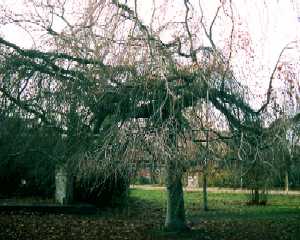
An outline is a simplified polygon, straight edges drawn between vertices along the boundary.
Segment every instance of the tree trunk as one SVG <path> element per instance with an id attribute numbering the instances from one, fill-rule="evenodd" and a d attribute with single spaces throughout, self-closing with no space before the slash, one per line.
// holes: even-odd
<path id="1" fill-rule="evenodd" d="M 157 176 L 156 172 L 157 168 L 155 163 L 153 163 L 152 165 L 151 163 L 150 170 L 150 182 L 151 184 L 155 184 L 159 181 L 157 181 Z"/>
<path id="2" fill-rule="evenodd" d="M 206 168 L 203 173 L 203 207 L 204 211 L 208 211 L 208 202 L 207 198 L 208 200 L 207 195 L 207 175 Z"/>
<path id="3" fill-rule="evenodd" d="M 209 146 L 209 130 L 207 127 L 206 132 L 206 146 L 205 159 L 203 169 L 203 203 L 204 211 L 208 211 L 208 207 L 207 192 L 207 166 L 208 162 Z M 209 96 L 208 90 L 207 89 L 206 104 L 206 124 L 210 123 L 209 122 L 209 106 L 208 102 Z"/>
<path id="4" fill-rule="evenodd" d="M 288 170 L 286 170 L 285 173 L 285 192 L 288 193 L 289 189 L 289 179 Z"/>
<path id="5" fill-rule="evenodd" d="M 252 203 L 256 205 L 259 205 L 260 200 L 259 191 L 258 187 L 257 187 L 253 189 L 254 192 L 252 198 Z"/>
<path id="6" fill-rule="evenodd" d="M 173 163 L 168 163 L 166 170 L 166 179 L 167 201 L 167 210 L 165 222 L 165 229 L 168 231 L 183 231 L 188 230 L 185 219 L 185 215 L 184 202 L 182 182 L 182 171 L 175 168 Z"/>

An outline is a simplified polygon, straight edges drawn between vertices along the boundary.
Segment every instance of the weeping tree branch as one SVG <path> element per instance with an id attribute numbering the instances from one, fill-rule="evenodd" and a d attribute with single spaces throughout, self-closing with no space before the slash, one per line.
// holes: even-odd
<path id="1" fill-rule="evenodd" d="M 280 63 L 281 58 L 285 50 L 289 49 L 290 47 L 289 48 L 290 43 L 288 43 L 281 51 L 278 57 L 275 65 L 271 74 L 269 81 L 269 83 L 266 95 L 267 97 L 266 101 L 257 112 L 258 113 L 260 113 L 264 111 L 269 104 L 271 99 L 272 90 L 273 82 L 275 75 L 276 72 Z"/>
<path id="2" fill-rule="evenodd" d="M 63 128 L 58 127 L 47 118 L 47 114 L 44 110 L 39 107 L 40 111 L 39 111 L 35 109 L 36 107 L 21 100 L 13 97 L 8 91 L 3 88 L 0 88 L 0 92 L 2 93 L 4 97 L 8 98 L 10 101 L 21 109 L 27 112 L 32 114 L 38 118 L 47 126 L 49 126 L 56 131 L 61 133 L 65 133 L 65 129 L 64 131 Z"/>

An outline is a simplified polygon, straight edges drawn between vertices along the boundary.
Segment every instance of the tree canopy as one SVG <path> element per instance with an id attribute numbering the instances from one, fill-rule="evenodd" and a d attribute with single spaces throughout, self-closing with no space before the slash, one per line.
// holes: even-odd
<path id="1" fill-rule="evenodd" d="M 184 170 L 184 157 L 179 145 L 179 139 L 184 139 L 193 126 L 187 111 L 197 109 L 206 102 L 211 104 L 213 111 L 222 114 L 230 131 L 240 137 L 242 132 L 250 133 L 261 137 L 264 133 L 262 116 L 271 101 L 274 75 L 278 70 L 279 58 L 268 80 L 269 84 L 265 103 L 259 108 L 255 109 L 250 105 L 248 88 L 234 71 L 232 64 L 232 56 L 238 45 L 234 40 L 237 35 L 235 14 L 232 1 L 219 1 L 210 21 L 205 17 L 206 11 L 202 5 L 183 0 L 178 19 L 164 22 L 163 16 L 168 17 L 169 3 L 160 3 L 158 7 L 153 4 L 151 22 L 147 22 L 140 12 L 142 3 L 113 0 L 101 1 L 86 1 L 82 12 L 71 8 L 76 6 L 76 2 L 58 1 L 27 1 L 28 7 L 34 7 L 34 11 L 18 14 L 3 8 L 4 13 L 1 24 L 13 23 L 18 24 L 28 30 L 35 29 L 42 34 L 36 47 L 25 49 L 0 36 L 0 91 L 2 108 L 8 116 L 17 112 L 19 116 L 36 120 L 40 124 L 66 136 L 71 141 L 69 153 L 78 152 L 81 159 L 99 159 L 98 164 L 113 171 L 116 163 L 128 164 L 138 159 L 141 152 L 147 152 L 156 157 L 160 158 L 167 167 L 167 184 L 170 194 L 167 225 L 172 228 L 181 228 L 184 223 L 184 213 L 172 208 L 179 204 L 183 208 L 181 177 Z M 223 28 L 224 40 L 221 45 L 214 39 L 214 28 L 222 26 L 219 21 L 226 21 L 229 27 Z M 219 129 L 213 133 L 219 138 L 224 129 Z M 59 30 L 56 25 L 59 21 L 63 27 Z M 299 114 L 292 120 L 299 121 Z M 77 145 L 84 145 L 84 148 L 76 148 Z M 165 40 L 163 34 L 170 34 Z M 88 144 L 82 144 L 83 138 Z M 82 156 L 82 152 L 89 153 Z"/>

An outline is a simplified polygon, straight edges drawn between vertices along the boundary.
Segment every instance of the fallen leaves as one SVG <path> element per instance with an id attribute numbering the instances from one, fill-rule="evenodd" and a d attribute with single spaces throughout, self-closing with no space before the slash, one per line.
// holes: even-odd
<path id="1" fill-rule="evenodd" d="M 187 204 L 187 222 L 192 231 L 184 233 L 170 235 L 162 231 L 164 220 L 165 211 L 164 206 L 164 201 L 160 202 L 150 198 L 148 191 L 147 201 L 140 198 L 131 199 L 123 209 L 114 209 L 100 210 L 99 214 L 86 216 L 62 214 L 49 214 L 18 212 L 12 212 L 0 213 L 0 240 L 65 240 L 140 239 L 158 239 L 165 240 L 169 239 L 234 240 L 254 240 L 259 239 L 282 240 L 299 240 L 300 230 L 299 199 L 289 197 L 287 202 L 282 202 L 281 198 L 277 198 L 273 201 L 273 205 L 261 207 L 247 206 L 240 201 L 226 200 L 226 205 L 223 204 L 224 196 L 220 196 L 221 201 L 210 201 L 211 210 L 207 212 L 203 212 L 200 204 Z M 192 194 L 186 197 L 192 197 Z M 188 200 L 192 203 L 195 201 Z"/>

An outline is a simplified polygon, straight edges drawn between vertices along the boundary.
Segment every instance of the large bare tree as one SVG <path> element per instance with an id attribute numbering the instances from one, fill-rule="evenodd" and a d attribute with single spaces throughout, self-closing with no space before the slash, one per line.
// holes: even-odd
<path id="1" fill-rule="evenodd" d="M 3 5 L 1 24 L 15 24 L 30 32 L 35 41 L 32 49 L 25 49 L 1 37 L 0 70 L 1 81 L 0 88 L 1 99 L 25 113 L 29 113 L 39 122 L 73 139 L 81 135 L 97 136 L 99 140 L 94 148 L 85 150 L 89 153 L 84 158 L 96 159 L 100 169 L 115 170 L 117 165 L 122 166 L 132 163 L 138 159 L 141 152 L 148 152 L 166 168 L 167 210 L 165 227 L 170 230 L 186 230 L 183 192 L 181 179 L 186 167 L 187 158 L 182 152 L 182 141 L 192 126 L 191 119 L 184 113 L 189 109 L 195 109 L 199 103 L 206 101 L 226 119 L 228 128 L 233 132 L 238 131 L 253 132 L 257 135 L 263 134 L 259 115 L 266 107 L 270 100 L 269 92 L 272 88 L 273 73 L 270 80 L 266 103 L 257 111 L 253 110 L 247 101 L 247 89 L 236 79 L 231 63 L 234 46 L 235 26 L 235 16 L 231 1 L 217 1 L 210 18 L 204 15 L 212 9 L 207 9 L 199 2 L 182 1 L 176 8 L 176 17 L 170 13 L 172 1 L 154 1 L 144 9 L 142 1 L 95 0 L 83 1 L 83 7 L 78 5 L 77 1 L 26 0 L 28 10 L 21 13 L 11 11 Z M 214 37 L 216 25 L 226 41 L 220 43 Z M 228 27 L 221 27 L 225 20 Z M 144 16 L 147 11 L 151 10 L 151 14 Z"/>

